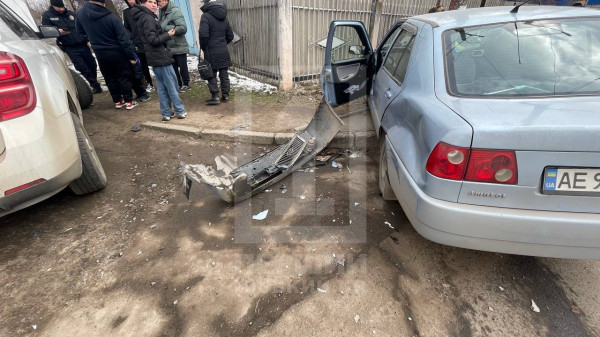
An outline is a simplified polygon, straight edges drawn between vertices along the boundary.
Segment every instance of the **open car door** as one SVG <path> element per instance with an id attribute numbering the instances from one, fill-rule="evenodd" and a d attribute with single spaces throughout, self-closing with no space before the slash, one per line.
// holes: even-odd
<path id="1" fill-rule="evenodd" d="M 333 21 L 330 26 L 326 46 L 324 66 L 321 78 L 325 98 L 330 105 L 334 107 L 339 106 L 366 95 L 368 86 L 369 68 L 373 50 L 365 27 L 363 23 L 359 21 L 343 21 Z"/>

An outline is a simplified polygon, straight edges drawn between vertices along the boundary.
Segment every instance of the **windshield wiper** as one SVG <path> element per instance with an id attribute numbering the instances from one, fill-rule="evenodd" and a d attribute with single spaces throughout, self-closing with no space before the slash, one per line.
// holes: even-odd
<path id="1" fill-rule="evenodd" d="M 582 85 L 574 90 L 568 93 L 569 94 L 571 94 L 576 92 L 583 88 L 588 86 L 600 80 L 600 77 L 598 77 L 593 80 L 583 85 Z"/>
<path id="2" fill-rule="evenodd" d="M 524 85 L 519 85 L 511 88 L 498 91 L 495 92 L 485 93 L 482 95 L 493 95 L 502 93 L 514 90 L 528 89 L 532 89 L 546 93 L 551 93 L 551 92 L 546 90 L 530 86 Z"/>

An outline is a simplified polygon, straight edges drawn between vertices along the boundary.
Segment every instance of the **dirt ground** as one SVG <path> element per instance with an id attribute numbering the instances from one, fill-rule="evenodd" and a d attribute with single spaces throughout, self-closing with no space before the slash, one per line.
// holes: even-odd
<path id="1" fill-rule="evenodd" d="M 415 232 L 396 202 L 385 202 L 378 196 L 376 182 L 377 156 L 371 149 L 336 159 L 344 168 L 318 167 L 294 173 L 272 189 L 234 207 L 224 203 L 201 186 L 193 187 L 190 203 L 181 194 L 180 162 L 211 164 L 216 155 L 230 152 L 244 161 L 266 150 L 252 145 L 209 142 L 158 133 L 147 129 L 134 133 L 129 128 L 159 114 L 150 102 L 131 112 L 114 110 L 108 97 L 98 97 L 95 106 L 84 112 L 85 123 L 109 177 L 109 186 L 102 191 L 81 198 L 66 190 L 46 201 L 0 219 L 0 336 L 471 336 L 600 336 L 599 294 L 600 262 L 590 261 L 546 259 L 480 252 L 442 246 L 424 239 Z M 289 106 L 289 102 L 253 100 L 250 111 L 255 117 L 275 106 Z M 208 117 L 212 113 L 186 96 L 183 102 L 207 114 L 207 123 L 218 123 Z M 295 98 L 300 109 L 311 106 L 312 100 Z M 266 220 L 252 220 L 252 216 L 269 209 Z M 541 312 L 530 310 L 533 300 Z"/>

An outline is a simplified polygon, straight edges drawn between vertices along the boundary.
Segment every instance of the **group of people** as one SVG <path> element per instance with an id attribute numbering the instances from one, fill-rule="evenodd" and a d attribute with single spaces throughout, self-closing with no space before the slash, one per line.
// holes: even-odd
<path id="1" fill-rule="evenodd" d="M 167 121 L 176 116 L 181 120 L 188 115 L 178 93 L 190 90 L 190 78 L 187 62 L 188 45 L 185 35 L 188 29 L 182 11 L 170 0 L 124 0 L 128 8 L 123 11 L 123 22 L 105 7 L 105 0 L 89 0 L 75 13 L 66 9 L 63 0 L 50 0 L 50 7 L 43 15 L 42 24 L 56 26 L 61 34 L 57 39 L 57 45 L 65 51 L 71 59 L 75 67 L 88 81 L 94 93 L 101 93 L 102 89 L 97 79 L 96 60 L 116 108 L 130 110 L 138 105 L 138 100 L 142 102 L 150 99 L 149 93 L 156 87 L 159 99 L 162 120 Z M 214 75 L 207 83 L 212 96 L 205 103 L 213 105 L 228 101 L 230 88 L 228 69 L 231 65 L 231 59 L 226 45 L 233 40 L 233 33 L 226 16 L 227 12 L 223 3 L 213 0 L 204 0 L 204 4 L 201 8 L 204 14 L 201 19 L 199 34 L 200 46 L 207 61 L 211 64 Z M 155 86 L 148 67 L 151 66 L 156 80 Z M 220 81 L 221 97 L 217 80 L 217 74 Z M 137 95 L 134 100 L 132 90 Z M 96 59 L 89 48 L 93 49 Z"/>

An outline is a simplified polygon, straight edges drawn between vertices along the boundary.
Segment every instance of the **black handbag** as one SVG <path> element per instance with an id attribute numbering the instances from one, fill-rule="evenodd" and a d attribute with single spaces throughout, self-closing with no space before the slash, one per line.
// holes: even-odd
<path id="1" fill-rule="evenodd" d="M 200 57 L 199 58 L 198 66 L 198 70 L 200 77 L 204 80 L 208 80 L 213 79 L 214 75 L 211 64 L 207 60 Z"/>

